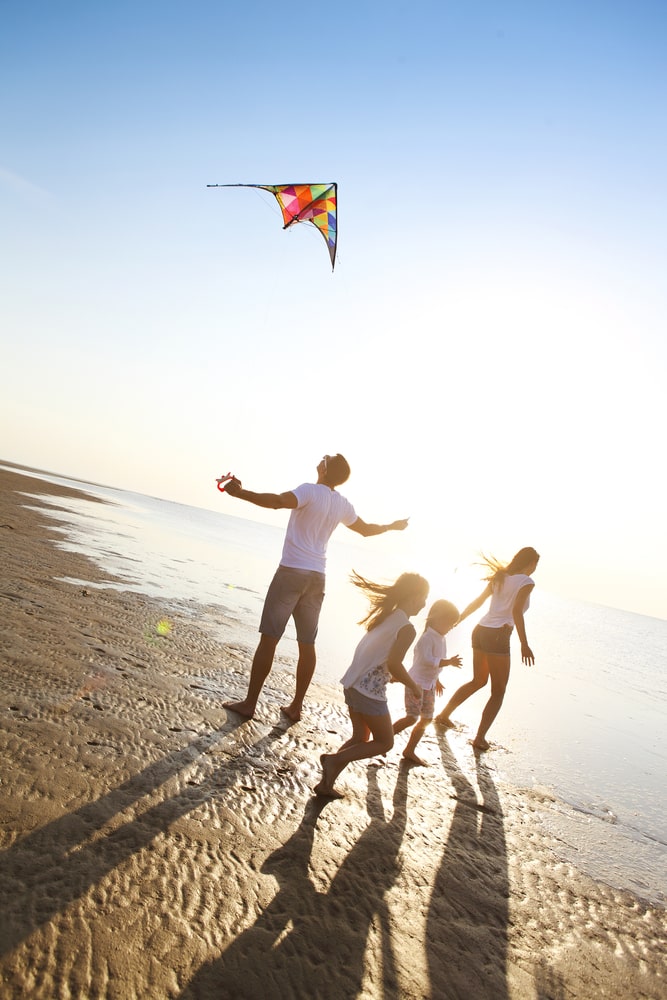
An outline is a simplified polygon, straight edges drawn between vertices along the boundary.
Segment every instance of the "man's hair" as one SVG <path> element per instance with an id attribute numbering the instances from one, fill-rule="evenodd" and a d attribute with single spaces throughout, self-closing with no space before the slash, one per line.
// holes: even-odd
<path id="1" fill-rule="evenodd" d="M 350 475 L 350 467 L 346 459 L 340 453 L 329 458 L 327 466 L 327 473 L 329 481 L 335 486 L 340 485 L 346 482 Z"/>

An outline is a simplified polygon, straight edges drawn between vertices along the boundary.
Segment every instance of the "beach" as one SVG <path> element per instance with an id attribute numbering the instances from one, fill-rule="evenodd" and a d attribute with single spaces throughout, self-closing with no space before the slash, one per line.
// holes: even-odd
<path id="1" fill-rule="evenodd" d="M 291 689 L 293 664 L 283 655 L 270 677 L 256 718 L 246 723 L 224 710 L 221 702 L 244 692 L 253 648 L 234 637 L 225 642 L 199 619 L 194 603 L 165 618 L 163 604 L 143 594 L 70 582 L 102 580 L 100 570 L 82 555 L 58 547 L 55 526 L 24 493 L 63 496 L 67 489 L 16 471 L 0 470 L 1 739 L 0 997 L 51 998 L 457 998 L 652 998 L 667 997 L 667 911 L 596 880 L 560 858 L 545 820 L 551 806 L 549 793 L 515 788 L 498 778 L 491 755 L 476 758 L 462 733 L 437 734 L 438 766 L 411 768 L 401 762 L 399 743 L 380 766 L 353 764 L 341 778 L 342 801 L 320 801 L 311 792 L 319 777 L 319 754 L 335 749 L 349 732 L 342 697 L 314 684 L 301 722 L 290 725 L 279 709 Z"/>

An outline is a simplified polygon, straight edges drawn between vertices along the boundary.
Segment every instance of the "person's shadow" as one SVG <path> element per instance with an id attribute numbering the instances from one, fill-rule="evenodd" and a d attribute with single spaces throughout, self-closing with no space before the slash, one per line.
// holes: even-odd
<path id="1" fill-rule="evenodd" d="M 310 867 L 330 862 L 328 844 L 320 845 L 313 857 L 315 835 L 326 800 L 312 799 L 307 803 L 301 823 L 287 843 L 268 857 L 261 867 L 262 872 L 273 875 L 280 885 L 277 894 L 256 920 L 227 947 L 220 958 L 202 966 L 180 995 L 181 1000 L 264 1000 L 268 997 L 307 997 L 316 1000 L 338 1000 L 359 995 L 365 972 L 364 959 L 370 927 L 379 928 L 382 944 L 382 997 L 389 998 L 399 996 L 386 897 L 399 872 L 397 859 L 405 829 L 408 767 L 401 766 L 394 792 L 392 819 L 386 820 L 377 783 L 377 768 L 368 767 L 367 805 L 371 821 L 338 868 L 326 893 L 318 891 L 309 874 Z"/>
<path id="2" fill-rule="evenodd" d="M 432 996 L 456 1000 L 508 1000 L 507 972 L 508 897 L 509 893 L 505 832 L 501 807 L 492 777 L 481 755 L 475 755 L 477 779 L 484 802 L 478 803 L 474 787 L 461 770 L 444 734 L 437 734 L 444 767 L 454 787 L 455 806 L 446 846 L 434 881 L 426 928 L 427 956 Z"/>
<path id="3" fill-rule="evenodd" d="M 259 753 L 264 753 L 272 742 L 284 735 L 284 727 L 276 727 L 255 744 L 248 743 L 222 768 L 213 766 L 212 773 L 203 781 L 188 781 L 188 772 L 198 759 L 239 726 L 239 722 L 230 722 L 219 731 L 208 734 L 150 764 L 144 769 L 104 795 L 22 837 L 0 854 L 0 956 L 10 952 L 34 931 L 62 912 L 125 860 L 146 847 L 173 823 L 210 799 L 219 797 L 240 775 L 253 772 L 253 758 Z M 161 794 L 161 785 L 169 781 L 176 781 L 176 792 L 168 793 L 140 813 L 134 808 L 141 799 Z M 119 823 L 117 816 L 130 809 L 133 817 Z M 115 826 L 106 833 L 102 830 L 108 823 Z"/>

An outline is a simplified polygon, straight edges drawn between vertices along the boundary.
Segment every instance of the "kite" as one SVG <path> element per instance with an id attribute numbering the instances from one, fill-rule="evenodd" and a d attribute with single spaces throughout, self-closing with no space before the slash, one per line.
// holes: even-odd
<path id="1" fill-rule="evenodd" d="M 310 222 L 321 232 L 327 244 L 333 270 L 335 266 L 337 235 L 337 183 L 323 184 L 262 185 L 258 184 L 211 184 L 206 187 L 248 187 L 257 188 L 270 192 L 276 197 L 282 212 L 285 230 L 296 222 Z"/>

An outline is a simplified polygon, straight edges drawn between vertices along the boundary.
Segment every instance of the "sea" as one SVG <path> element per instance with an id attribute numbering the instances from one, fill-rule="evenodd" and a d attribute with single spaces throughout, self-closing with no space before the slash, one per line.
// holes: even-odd
<path id="1" fill-rule="evenodd" d="M 667 811 L 665 807 L 665 776 L 667 772 L 667 621 L 555 595 L 539 588 L 539 567 L 526 623 L 536 666 L 523 666 L 514 635 L 512 671 L 504 704 L 490 734 L 495 749 L 489 755 L 501 779 L 525 790 L 532 802 L 542 803 L 540 813 L 561 856 L 592 876 L 659 906 L 667 906 Z M 91 587 L 104 586 L 146 594 L 160 601 L 162 619 L 186 609 L 220 631 L 220 640 L 247 647 L 249 663 L 255 646 L 264 594 L 280 558 L 285 527 L 39 472 L 39 478 L 87 493 L 92 499 L 24 494 L 28 507 L 33 496 L 49 504 L 59 546 L 87 555 L 109 579 L 103 583 L 80 580 L 71 582 Z M 339 528 L 330 541 L 327 572 L 327 592 L 320 625 L 316 679 L 321 686 L 340 692 L 339 681 L 363 632 L 358 622 L 365 610 L 364 599 L 348 581 L 352 567 L 371 579 L 392 580 L 405 567 L 368 540 Z M 475 615 L 447 635 L 448 654 L 461 653 L 464 667 L 444 670 L 445 698 L 472 674 L 470 637 Z M 454 718 L 473 733 L 489 691 L 479 692 L 456 711 Z M 291 624 L 278 650 L 287 657 L 296 658 L 296 642 Z M 402 711 L 401 691 L 391 689 L 390 709 Z M 458 605 L 462 607 L 484 587 L 477 569 L 477 584 Z M 451 594 L 431 591 L 430 599 Z"/>

